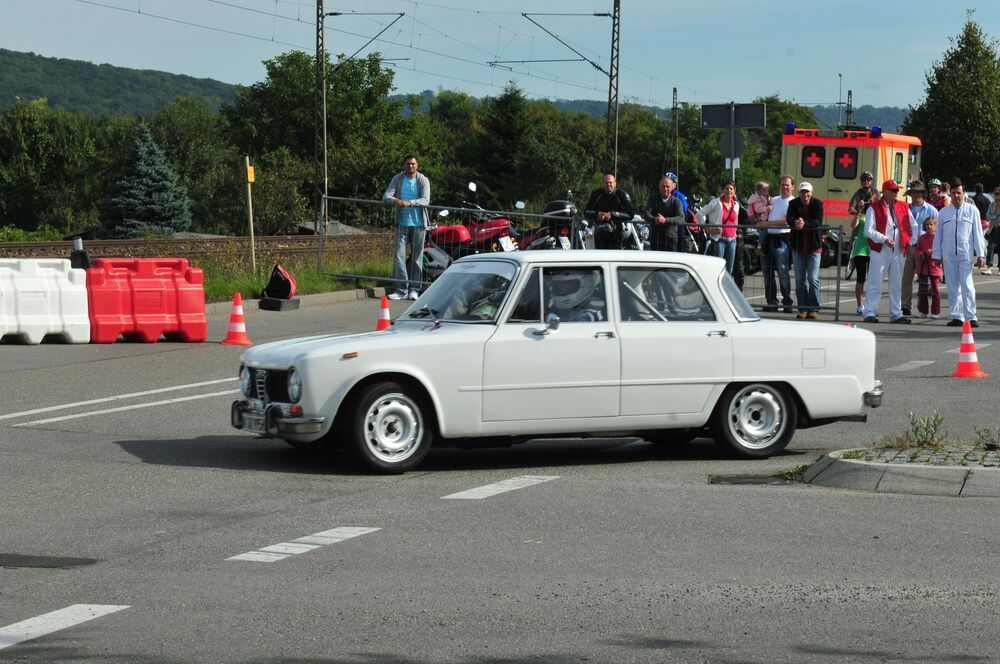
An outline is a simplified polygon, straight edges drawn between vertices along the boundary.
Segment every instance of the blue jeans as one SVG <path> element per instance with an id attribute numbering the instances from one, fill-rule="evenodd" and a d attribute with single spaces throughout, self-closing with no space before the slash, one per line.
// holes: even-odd
<path id="1" fill-rule="evenodd" d="M 777 286 L 775 282 L 775 270 L 777 272 L 782 298 L 782 307 L 792 307 L 791 290 L 789 271 L 788 244 L 779 236 L 772 234 L 766 234 L 763 243 L 764 254 L 760 257 L 764 282 L 766 306 L 773 307 L 778 307 Z"/>
<path id="2" fill-rule="evenodd" d="M 821 253 L 811 253 L 807 254 L 795 251 L 792 255 L 796 284 L 796 296 L 799 312 L 814 311 L 819 311 L 819 273 Z"/>
<path id="3" fill-rule="evenodd" d="M 721 238 L 716 241 L 716 256 L 726 259 L 726 270 L 732 275 L 735 261 L 736 243 L 736 238 Z"/>
<path id="4" fill-rule="evenodd" d="M 422 279 L 422 264 L 426 229 L 422 226 L 396 226 L 395 247 L 394 276 L 397 291 L 405 295 L 410 290 L 420 290 Z M 410 249 L 409 261 L 407 261 L 407 248 L 408 244 Z"/>

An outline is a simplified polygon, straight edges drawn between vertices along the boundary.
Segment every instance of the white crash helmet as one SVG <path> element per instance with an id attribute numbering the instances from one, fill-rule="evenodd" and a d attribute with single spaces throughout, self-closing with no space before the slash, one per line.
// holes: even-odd
<path id="1" fill-rule="evenodd" d="M 551 275 L 549 280 L 552 299 L 556 310 L 569 310 L 575 308 L 590 298 L 597 287 L 598 283 L 597 275 L 592 272 L 576 272 Z"/>

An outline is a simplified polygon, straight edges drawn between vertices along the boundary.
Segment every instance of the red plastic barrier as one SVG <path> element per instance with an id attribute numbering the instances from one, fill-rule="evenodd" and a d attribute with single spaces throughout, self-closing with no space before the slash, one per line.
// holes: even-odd
<path id="1" fill-rule="evenodd" d="M 92 260 L 92 268 L 87 269 L 87 285 L 92 343 L 111 343 L 123 335 L 126 340 L 136 340 L 148 343 L 156 342 L 162 334 L 169 340 L 201 342 L 207 339 L 207 329 L 202 269 L 189 267 L 187 259 L 169 258 L 138 259 L 118 258 L 100 258 Z"/>

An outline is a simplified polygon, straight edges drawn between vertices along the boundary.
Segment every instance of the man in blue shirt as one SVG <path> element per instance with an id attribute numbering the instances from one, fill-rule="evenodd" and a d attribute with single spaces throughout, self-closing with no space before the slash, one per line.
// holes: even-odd
<path id="1" fill-rule="evenodd" d="M 397 288 L 388 294 L 389 299 L 397 300 L 404 299 L 416 300 L 422 281 L 422 262 L 426 230 L 429 224 L 429 215 L 426 207 L 430 201 L 430 186 L 428 178 L 417 171 L 419 163 L 414 155 L 407 155 L 403 162 L 404 170 L 393 177 L 383 195 L 382 199 L 384 203 L 391 204 L 397 208 L 396 219 L 394 280 Z M 409 248 L 409 261 L 407 261 L 407 248 Z"/>

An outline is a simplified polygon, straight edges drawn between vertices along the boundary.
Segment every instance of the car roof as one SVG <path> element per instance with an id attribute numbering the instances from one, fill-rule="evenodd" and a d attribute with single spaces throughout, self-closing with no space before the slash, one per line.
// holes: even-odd
<path id="1" fill-rule="evenodd" d="M 725 264 L 725 259 L 697 254 L 679 252 L 620 250 L 536 250 L 530 251 L 498 252 L 472 255 L 461 258 L 458 262 L 466 262 L 482 260 L 491 261 L 513 261 L 524 265 L 593 262 L 641 263 L 657 263 L 686 264 L 697 270 L 703 269 L 718 270 Z"/>

